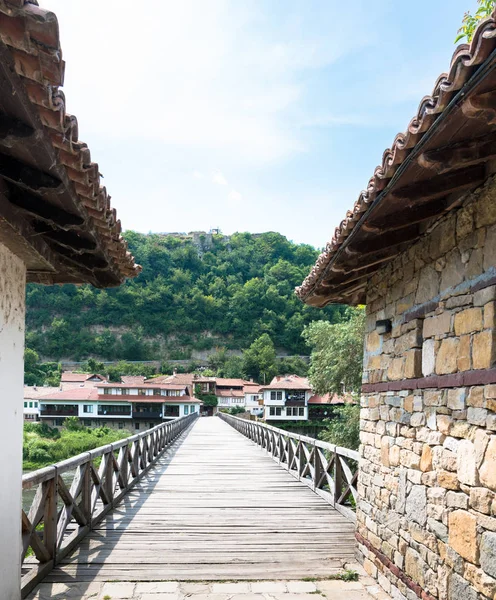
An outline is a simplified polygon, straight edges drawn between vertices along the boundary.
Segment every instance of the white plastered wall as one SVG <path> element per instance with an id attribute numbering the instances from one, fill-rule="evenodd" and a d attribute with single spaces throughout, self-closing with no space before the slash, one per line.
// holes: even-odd
<path id="1" fill-rule="evenodd" d="M 23 381 L 24 363 L 25 295 L 26 270 L 23 262 L 0 243 L 0 404 L 2 408 L 2 434 L 0 438 L 0 517 L 0 529 L 2 533 L 0 540 L 0 596 L 5 599 L 16 600 L 20 598 L 21 513 L 22 480 Z"/>

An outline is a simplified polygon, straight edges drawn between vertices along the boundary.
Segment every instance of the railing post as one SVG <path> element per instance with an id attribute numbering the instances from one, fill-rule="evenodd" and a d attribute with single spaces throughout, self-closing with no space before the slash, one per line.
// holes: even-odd
<path id="1" fill-rule="evenodd" d="M 43 539 L 44 543 L 55 566 L 57 557 L 57 514 L 58 492 L 58 478 L 57 467 L 55 467 L 55 472 L 54 477 L 41 485 L 46 485 L 48 489 L 44 509 L 44 515 L 43 520 L 44 524 Z"/>
<path id="2" fill-rule="evenodd" d="M 106 462 L 104 471 L 105 475 L 104 487 L 108 498 L 109 504 L 113 505 L 114 492 L 113 471 L 114 473 L 113 462 L 113 447 L 111 444 L 110 450 L 106 458 L 107 462 Z"/>
<path id="3" fill-rule="evenodd" d="M 314 492 L 318 487 L 318 482 L 320 481 L 321 473 L 321 464 L 319 452 L 318 448 L 316 444 L 316 439 L 314 442 L 314 451 L 313 460 L 314 458 L 313 486 Z"/>
<path id="4" fill-rule="evenodd" d="M 91 498 L 91 456 L 88 452 L 88 460 L 84 466 L 84 471 L 82 484 L 81 497 L 81 503 L 80 507 L 82 512 L 86 519 L 87 525 L 91 528 L 92 515 Z"/>
<path id="5" fill-rule="evenodd" d="M 293 463 L 294 457 L 294 451 L 292 442 L 290 437 L 288 437 L 288 441 L 287 460 L 287 465 L 288 471 L 290 471 Z"/>
<path id="6" fill-rule="evenodd" d="M 335 474 L 334 481 L 334 504 L 337 505 L 341 496 L 343 483 L 342 479 L 343 479 L 341 463 L 339 457 L 338 451 L 336 446 L 334 456 L 334 470 Z"/>
<path id="7" fill-rule="evenodd" d="M 305 466 L 305 455 L 303 445 L 303 441 L 302 443 L 301 438 L 298 442 L 297 450 L 298 466 L 298 477 L 301 481 L 302 476 Z"/>

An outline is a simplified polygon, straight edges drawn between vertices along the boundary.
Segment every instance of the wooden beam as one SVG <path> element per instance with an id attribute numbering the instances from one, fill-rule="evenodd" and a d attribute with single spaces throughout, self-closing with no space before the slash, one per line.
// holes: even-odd
<path id="1" fill-rule="evenodd" d="M 372 233 L 381 234 L 398 230 L 412 225 L 417 224 L 441 215 L 446 212 L 453 202 L 447 198 L 438 198 L 433 201 L 420 204 L 413 204 L 411 203 L 404 205 L 397 202 L 391 209 L 391 214 L 380 219 L 363 222 L 362 230 L 368 233 Z M 394 208 L 396 209 L 393 213 Z"/>
<path id="2" fill-rule="evenodd" d="M 36 168 L 0 152 L 0 176 L 6 180 L 14 184 L 19 185 L 33 192 L 39 191 L 45 189 L 49 189 L 56 190 L 62 187 L 62 182 L 57 178 Z"/>
<path id="3" fill-rule="evenodd" d="M 12 184 L 6 183 L 9 190 L 8 195 L 9 202 L 24 212 L 37 218 L 56 225 L 62 228 L 70 228 L 76 226 L 82 226 L 84 223 L 84 219 L 77 215 L 68 212 L 56 206 L 45 200 L 42 196 L 33 194 Z"/>
<path id="4" fill-rule="evenodd" d="M 35 131 L 31 126 L 16 118 L 0 113 L 0 142 L 4 141 L 8 138 L 18 138 L 25 139 L 34 136 Z"/>
<path id="5" fill-rule="evenodd" d="M 358 257 L 362 258 L 386 250 L 390 250 L 400 244 L 411 241 L 419 237 L 419 226 L 415 224 L 400 230 L 390 231 L 379 236 L 375 236 L 369 239 L 364 239 L 360 241 L 356 241 L 352 244 L 345 247 L 344 254 L 350 257 Z"/>
<path id="6" fill-rule="evenodd" d="M 45 238 L 67 248 L 74 253 L 84 253 L 89 250 L 94 250 L 98 247 L 95 241 L 87 237 L 83 237 L 79 232 L 72 230 L 67 231 L 60 229 L 56 229 L 46 223 L 39 221 L 35 221 L 33 224 L 34 229 Z"/>
<path id="7" fill-rule="evenodd" d="M 440 174 L 445 173 L 452 170 L 486 161 L 496 156 L 496 132 L 489 135 L 467 141 L 466 140 L 437 149 L 428 151 L 421 154 L 418 159 L 419 164 L 425 168 L 434 170 Z"/>
<path id="8" fill-rule="evenodd" d="M 394 190 L 392 196 L 399 199 L 406 200 L 424 200 L 437 198 L 445 196 L 451 192 L 472 189 L 478 184 L 483 182 L 487 177 L 484 163 L 471 166 L 446 173 L 420 181 L 415 182 Z"/>
<path id="9" fill-rule="evenodd" d="M 461 105 L 461 109 L 464 115 L 468 118 L 474 118 L 483 120 L 488 125 L 496 124 L 496 89 L 488 92 L 477 95 L 473 95 L 465 99 Z"/>

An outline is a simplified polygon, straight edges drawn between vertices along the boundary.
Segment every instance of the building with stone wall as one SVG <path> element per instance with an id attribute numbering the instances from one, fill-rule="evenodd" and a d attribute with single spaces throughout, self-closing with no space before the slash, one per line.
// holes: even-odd
<path id="1" fill-rule="evenodd" d="M 462 45 L 455 53 L 449 72 L 439 79 L 432 95 L 423 100 L 406 133 L 398 136 L 347 218 L 341 223 L 313 270 L 297 292 L 304 301 L 317 307 L 336 302 L 367 306 L 361 423 L 361 437 L 356 534 L 359 554 L 365 568 L 395 600 L 479 600 L 496 598 L 496 176 L 496 127 L 495 15 L 480 25 L 470 46 Z"/>

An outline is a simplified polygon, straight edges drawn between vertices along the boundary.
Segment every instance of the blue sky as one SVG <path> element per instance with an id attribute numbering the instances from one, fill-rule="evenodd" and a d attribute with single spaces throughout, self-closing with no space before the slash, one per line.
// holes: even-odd
<path id="1" fill-rule="evenodd" d="M 384 151 L 414 115 L 422 97 L 431 92 L 437 76 L 448 68 L 458 27 L 465 11 L 474 8 L 476 0 L 355 0 L 352 4 L 334 0 L 163 0 L 139 3 L 129 0 L 42 0 L 42 5 L 58 14 L 66 68 L 65 91 L 68 111 L 78 117 L 80 138 L 88 144 L 125 229 L 150 232 L 206 230 L 219 226 L 227 234 L 237 231 L 279 231 L 293 240 L 323 247 L 369 180 Z"/>

